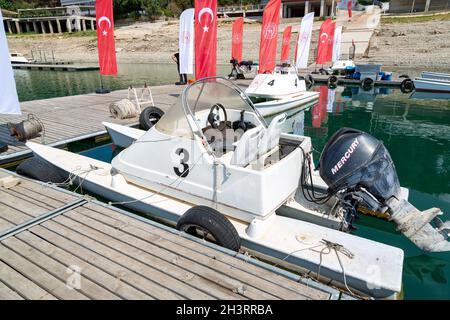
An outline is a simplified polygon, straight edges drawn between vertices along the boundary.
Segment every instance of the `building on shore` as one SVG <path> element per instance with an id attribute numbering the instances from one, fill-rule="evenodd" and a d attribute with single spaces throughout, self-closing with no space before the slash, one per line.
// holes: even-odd
<path id="1" fill-rule="evenodd" d="M 441 11 L 450 10 L 450 0 L 391 0 L 389 7 L 389 13 L 407 13 L 409 12 L 413 13 L 418 12 Z"/>
<path id="2" fill-rule="evenodd" d="M 75 5 L 82 6 L 91 6 L 95 5 L 96 0 L 60 0 L 61 7 L 62 6 L 71 6 Z"/>
<path id="3" fill-rule="evenodd" d="M 19 9 L 16 16 L 9 15 L 3 17 L 3 22 L 6 32 L 12 34 L 17 34 L 30 32 L 39 33 L 47 33 L 54 34 L 52 33 L 74 32 L 92 30 L 96 30 L 95 12 L 94 7 L 84 6 L 73 6 L 69 6 L 48 8 L 26 9 Z"/>

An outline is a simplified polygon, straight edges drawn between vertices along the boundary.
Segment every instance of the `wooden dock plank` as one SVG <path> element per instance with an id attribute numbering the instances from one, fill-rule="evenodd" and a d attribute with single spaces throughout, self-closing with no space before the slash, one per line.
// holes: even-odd
<path id="1" fill-rule="evenodd" d="M 122 256 L 116 252 L 109 249 L 96 241 L 91 239 L 60 224 L 55 221 L 47 221 L 41 225 L 52 231 L 71 241 L 71 244 L 76 243 L 97 254 L 95 261 L 98 263 L 102 263 L 102 269 L 111 270 L 110 267 L 114 268 L 113 269 L 112 273 L 121 277 L 125 276 L 129 276 L 129 283 L 139 283 L 139 287 L 145 290 L 145 292 L 158 299 L 183 299 L 181 295 L 177 294 L 169 289 L 158 284 L 153 281 L 153 277 L 149 270 L 140 266 L 140 265 L 135 266 L 132 261 L 128 260 L 125 262 L 121 260 Z"/>
<path id="2" fill-rule="evenodd" d="M 14 291 L 10 288 L 0 281 L 0 300 L 24 300 L 24 298 L 19 295 L 16 291 Z"/>
<path id="3" fill-rule="evenodd" d="M 142 241 L 136 237 L 130 236 L 112 228 L 102 228 L 102 224 L 92 219 L 90 220 L 85 216 L 74 211 L 69 215 L 73 220 L 81 223 L 87 221 L 92 228 L 91 232 L 93 236 L 104 233 L 109 236 L 105 238 L 103 243 L 113 247 L 117 250 L 126 255 L 134 257 L 144 264 L 157 268 L 162 272 L 169 274 L 173 277 L 185 283 L 202 291 L 208 291 L 208 294 L 213 294 L 216 298 L 225 299 L 242 299 L 243 297 L 235 293 L 242 283 L 228 277 L 224 277 L 190 260 L 184 258 L 180 255 L 175 255 L 170 252 L 154 246 L 149 242 Z M 85 224 L 82 228 L 88 232 L 89 227 Z M 248 298 L 263 298 L 259 296 L 248 296 Z M 88 211 L 83 212 L 88 214 Z M 130 242 L 135 245 L 130 245 Z M 102 239 L 96 238 L 100 241 Z M 268 297 L 273 298 L 273 296 Z"/>
<path id="4" fill-rule="evenodd" d="M 143 255 L 141 249 L 133 248 L 129 251 L 121 251 L 116 248 L 125 246 L 106 234 L 96 231 L 64 216 L 59 216 L 51 222 L 58 222 L 65 228 L 69 228 L 73 230 L 77 230 L 82 236 L 77 239 L 97 252 L 101 252 L 107 257 L 128 265 L 133 265 L 135 271 L 152 281 L 159 287 L 161 291 L 170 297 L 176 291 L 184 297 L 190 299 L 210 299 L 210 296 L 158 270 L 151 265 L 157 261 L 152 261 L 148 264 L 144 264 L 137 259 Z"/>
<path id="5" fill-rule="evenodd" d="M 124 299 L 151 299 L 151 297 L 129 285 L 124 282 L 119 278 L 111 275 L 92 264 L 48 242 L 43 240 L 31 232 L 24 232 L 17 235 L 16 237 L 43 253 L 65 265 L 75 265 L 79 267 L 83 276 L 113 292 L 114 292 L 120 297 Z"/>
<path id="6" fill-rule="evenodd" d="M 146 299 L 155 299 L 156 294 L 154 286 L 150 284 L 147 279 L 137 274 L 133 271 L 97 253 L 65 236 L 68 235 L 67 230 L 61 229 L 56 224 L 55 228 L 56 232 L 51 229 L 52 226 L 48 227 L 40 226 L 35 226 L 29 230 L 30 232 L 54 246 L 58 247 L 68 253 L 73 255 L 87 263 L 94 265 L 99 269 L 107 273 L 116 279 L 115 285 L 119 285 L 122 282 L 131 287 L 142 292 L 149 298 Z"/>
<path id="7" fill-rule="evenodd" d="M 94 219 L 100 215 L 87 212 L 82 213 L 87 217 L 72 212 L 70 215 L 74 220 L 96 229 L 120 240 L 128 243 L 129 250 L 133 250 L 132 245 L 138 246 L 141 250 L 145 250 L 168 260 L 177 261 L 177 265 L 192 271 L 233 291 L 241 291 L 238 289 L 246 287 L 242 294 L 252 299 L 273 299 L 280 297 L 279 292 L 284 291 L 281 295 L 285 298 L 298 299 L 302 297 L 291 291 L 285 290 L 271 283 L 264 282 L 264 280 L 250 276 L 246 272 L 241 272 L 228 265 L 219 262 L 215 260 L 197 253 L 191 250 L 180 250 L 172 245 L 168 245 L 164 247 L 160 247 L 153 245 L 159 241 L 159 236 L 143 231 L 128 225 L 117 227 L 112 227 L 107 225 L 104 220 L 99 222 Z M 138 235 L 142 239 L 135 239 Z M 134 232 L 140 232 L 140 234 L 134 234 Z"/>
<path id="8" fill-rule="evenodd" d="M 68 279 L 73 273 L 70 268 L 73 264 L 65 265 L 42 253 L 15 237 L 11 237 L 1 242 L 2 244 L 23 257 L 27 259 L 48 272 L 50 274 L 62 282 L 67 284 Z M 81 287 L 72 289 L 81 293 L 91 299 L 100 299 L 115 300 L 120 298 L 116 295 L 88 279 L 80 274 L 79 280 L 80 280 L 79 286 Z M 46 268 L 49 266 L 53 266 L 50 268 Z"/>
<path id="9" fill-rule="evenodd" d="M 59 299 L 87 299 L 86 296 L 76 291 L 66 287 L 65 283 L 56 278 L 49 273 L 10 249 L 3 245 L 0 245 L 0 259 L 29 279 Z"/>
<path id="10" fill-rule="evenodd" d="M 272 272 L 259 268 L 240 260 L 227 255 L 218 255 L 216 251 L 206 246 L 198 246 L 191 241 L 187 241 L 174 234 L 159 229 L 149 224 L 132 225 L 133 219 L 115 212 L 108 214 L 106 208 L 97 206 L 87 203 L 82 207 L 90 208 L 97 213 L 95 218 L 114 228 L 129 232 L 134 235 L 148 240 L 149 235 L 153 235 L 157 237 L 151 242 L 163 248 L 175 244 L 180 246 L 178 252 L 185 252 L 189 251 L 198 252 L 207 256 L 214 260 L 220 261 L 240 270 L 254 275 L 277 285 L 296 292 L 301 295 L 303 294 L 318 299 L 328 299 L 328 294 L 306 286 L 301 284 L 295 285 L 291 282 L 285 280 L 285 278 Z"/>
<path id="11" fill-rule="evenodd" d="M 15 270 L 8 265 L 4 263 L 0 260 L 0 280 L 11 288 L 12 288 L 22 296 L 26 299 L 41 300 L 54 300 L 57 298 L 36 284 L 25 277 L 20 273 Z"/>

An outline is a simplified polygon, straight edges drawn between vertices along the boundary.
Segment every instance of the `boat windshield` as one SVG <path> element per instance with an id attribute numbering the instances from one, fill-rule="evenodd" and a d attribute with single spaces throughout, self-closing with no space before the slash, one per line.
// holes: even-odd
<path id="1" fill-rule="evenodd" d="M 227 112 L 233 110 L 249 112 L 255 114 L 265 126 L 265 122 L 243 91 L 231 82 L 223 78 L 205 78 L 194 83 L 186 88 L 178 100 L 164 115 L 156 124 L 157 130 L 169 135 L 194 139 L 194 132 L 201 133 L 206 124 L 205 120 L 210 111 L 211 107 L 217 104 L 221 104 Z"/>

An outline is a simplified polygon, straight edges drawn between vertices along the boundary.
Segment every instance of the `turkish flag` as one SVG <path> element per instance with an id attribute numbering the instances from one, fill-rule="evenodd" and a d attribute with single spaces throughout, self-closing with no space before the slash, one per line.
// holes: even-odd
<path id="1" fill-rule="evenodd" d="M 290 47 L 290 43 L 292 30 L 292 26 L 287 26 L 283 32 L 282 48 L 281 55 L 281 62 L 284 62 L 289 60 Z"/>
<path id="2" fill-rule="evenodd" d="M 279 13 L 281 4 L 281 0 L 270 0 L 266 5 L 263 14 L 262 26 L 260 42 L 259 63 L 259 73 L 272 72 L 275 68 L 277 44 L 278 28 L 279 21 L 280 17 Z"/>
<path id="3" fill-rule="evenodd" d="M 325 64 L 327 60 L 329 41 L 332 20 L 328 19 L 324 22 L 323 22 L 320 28 L 319 35 L 317 53 L 316 60 L 316 64 Z"/>
<path id="4" fill-rule="evenodd" d="M 195 0 L 195 20 L 194 24 L 195 32 L 195 76 L 197 80 L 205 77 L 212 77 L 216 76 L 217 25 L 217 0 Z"/>
<path id="5" fill-rule="evenodd" d="M 239 63 L 240 62 L 242 61 L 242 57 L 243 37 L 243 17 L 239 17 L 241 18 L 237 18 L 233 24 L 232 29 L 232 59 L 236 59 Z"/>
<path id="6" fill-rule="evenodd" d="M 112 0 L 96 0 L 96 19 L 97 27 L 98 49 L 100 72 L 101 75 L 117 75 L 117 69 L 115 45 L 114 32 L 114 28 L 113 9 Z"/>
<path id="7" fill-rule="evenodd" d="M 348 0 L 347 5 L 348 13 L 348 17 L 351 18 L 352 18 L 352 0 Z"/>
<path id="8" fill-rule="evenodd" d="M 322 123 L 326 116 L 327 112 L 328 87 L 326 85 L 322 85 L 317 89 L 315 91 L 320 93 L 318 103 L 313 107 L 312 112 L 312 126 L 315 128 L 320 128 Z"/>
<path id="9" fill-rule="evenodd" d="M 329 27 L 330 29 L 328 41 L 327 57 L 326 60 L 331 62 L 332 60 L 333 49 L 334 43 L 334 37 L 336 25 L 336 22 L 332 22 Z"/>

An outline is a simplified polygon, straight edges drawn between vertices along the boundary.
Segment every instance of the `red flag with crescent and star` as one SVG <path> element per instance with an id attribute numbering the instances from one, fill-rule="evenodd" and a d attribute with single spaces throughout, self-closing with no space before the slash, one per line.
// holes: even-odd
<path id="1" fill-rule="evenodd" d="M 317 53 L 316 60 L 316 64 L 325 64 L 327 60 L 328 49 L 329 45 L 329 40 L 331 29 L 332 21 L 330 18 L 323 22 L 320 28 L 319 35 Z"/>
<path id="2" fill-rule="evenodd" d="M 349 19 L 353 18 L 352 17 L 352 4 L 353 6 L 352 0 L 348 0 L 347 4 L 348 14 Z"/>
<path id="3" fill-rule="evenodd" d="M 113 7 L 112 0 L 96 0 L 96 14 L 98 49 L 100 72 L 101 75 L 117 75 L 117 69 L 115 45 L 114 34 L 114 30 Z"/>
<path id="4" fill-rule="evenodd" d="M 194 25 L 195 31 L 195 75 L 196 79 L 207 77 L 216 76 L 217 25 L 217 0 L 195 0 L 195 21 Z"/>
<path id="5" fill-rule="evenodd" d="M 334 44 L 334 37 L 336 25 L 336 22 L 332 22 L 329 27 L 330 29 L 328 41 L 327 58 L 326 60 L 330 62 L 332 61 L 333 48 Z"/>
<path id="6" fill-rule="evenodd" d="M 279 11 L 280 13 L 281 0 L 270 0 L 266 5 L 263 14 L 262 27 L 261 34 L 259 58 L 259 73 L 271 72 L 274 70 L 276 61 L 277 41 L 278 31 L 278 27 L 280 16 Z"/>
<path id="7" fill-rule="evenodd" d="M 232 29 L 232 58 L 238 60 L 236 61 L 240 62 L 242 61 L 242 57 L 243 37 L 243 17 L 239 17 L 241 18 L 237 18 L 233 24 Z"/>
<path id="8" fill-rule="evenodd" d="M 292 30 L 292 26 L 289 26 L 285 28 L 283 32 L 282 48 L 281 55 L 281 62 L 284 62 L 289 60 L 290 47 L 290 43 Z"/>

